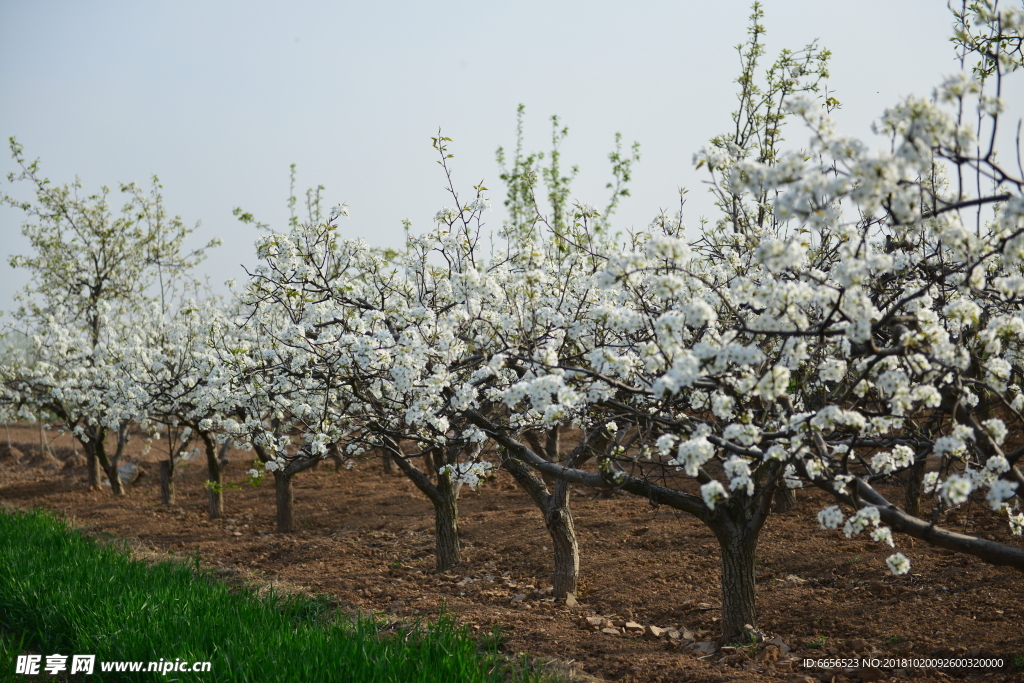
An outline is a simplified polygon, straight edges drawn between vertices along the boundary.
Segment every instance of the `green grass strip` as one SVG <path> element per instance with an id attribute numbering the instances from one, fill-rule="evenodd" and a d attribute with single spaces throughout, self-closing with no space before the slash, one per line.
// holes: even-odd
<path id="1" fill-rule="evenodd" d="M 337 613 L 324 598 L 256 596 L 252 589 L 234 589 L 183 562 L 166 561 L 152 566 L 130 558 L 127 550 L 110 545 L 102 547 L 47 512 L 12 513 L 0 512 L 0 680 L 23 680 L 14 674 L 16 656 L 28 650 L 47 655 L 95 654 L 97 663 L 93 675 L 72 680 L 109 681 L 123 680 L 248 682 L 289 681 L 402 682 L 482 682 L 538 679 L 520 662 L 510 666 L 494 651 L 484 653 L 465 630 L 457 628 L 449 616 L 438 623 L 385 635 L 371 619 L 354 620 Z M 102 673 L 101 661 L 155 661 L 162 659 L 212 662 L 210 673 Z M 49 680 L 45 675 L 25 676 L 24 680 Z"/>

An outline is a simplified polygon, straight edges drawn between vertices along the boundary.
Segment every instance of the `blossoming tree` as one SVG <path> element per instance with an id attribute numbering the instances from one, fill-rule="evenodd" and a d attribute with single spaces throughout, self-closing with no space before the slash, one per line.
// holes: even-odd
<path id="1" fill-rule="evenodd" d="M 292 351 L 289 366 L 277 365 L 277 370 L 292 375 L 291 382 L 311 382 L 304 392 L 308 400 L 290 401 L 289 412 L 304 423 L 307 432 L 299 453 L 267 463 L 268 470 L 288 472 L 298 460 L 324 457 L 334 443 L 343 442 L 343 455 L 354 458 L 369 448 L 381 448 L 435 505 L 438 568 L 447 569 L 459 563 L 457 499 L 461 483 L 445 469 L 477 459 L 481 440 L 448 436 L 451 425 L 442 408 L 453 365 L 462 359 L 464 348 L 456 333 L 462 316 L 456 311 L 437 316 L 429 299 L 440 297 L 447 281 L 442 271 L 427 267 L 427 254 L 414 238 L 403 259 L 390 259 L 360 241 L 341 241 L 334 235 L 344 207 L 339 207 L 326 224 L 297 226 L 289 235 L 270 235 L 259 241 L 258 249 L 265 262 L 254 271 L 246 297 L 267 335 Z M 280 311 L 286 311 L 287 326 L 280 325 Z"/>
<path id="2" fill-rule="evenodd" d="M 695 161 L 709 169 L 724 217 L 692 245 L 685 238 L 680 217 L 662 217 L 618 253 L 601 252 L 607 264 L 597 278 L 615 297 L 590 313 L 609 332 L 584 355 L 532 358 L 510 345 L 507 355 L 532 370 L 518 385 L 527 408 L 617 430 L 595 472 L 546 460 L 510 427 L 473 413 L 476 426 L 541 472 L 585 484 L 614 486 L 690 513 L 708 525 L 721 543 L 723 568 L 723 638 L 732 641 L 756 629 L 753 560 L 758 536 L 779 487 L 813 484 L 838 501 L 819 514 L 820 525 L 894 545 L 893 529 L 995 563 L 1024 569 L 1024 552 L 1014 547 L 958 534 L 937 526 L 938 515 L 977 494 L 1006 515 L 1015 534 L 1024 526 L 1016 495 L 1022 478 L 1017 464 L 1024 448 L 1006 452 L 1003 444 L 1023 433 L 1020 352 L 1024 329 L 1021 316 L 1024 183 L 995 156 L 1004 77 L 1018 69 L 1024 12 L 981 4 L 959 16 L 958 38 L 966 70 L 940 86 L 931 100 L 911 98 L 885 112 L 878 126 L 893 143 L 888 151 L 871 152 L 865 144 L 837 134 L 822 102 L 798 94 L 798 85 L 811 71 L 788 54 L 770 71 L 764 99 L 772 116 L 758 110 L 745 69 L 735 134 L 716 139 Z M 935 496 L 931 521 L 886 500 L 874 484 L 899 473 L 922 474 L 928 461 L 937 468 L 923 477 L 922 491 Z M 812 134 L 809 147 L 784 153 L 779 146 L 778 125 L 785 112 L 803 122 Z M 909 571 L 908 559 L 898 552 L 887 560 L 893 574 Z M 544 382 L 551 390 L 538 398 L 535 387 Z"/>
<path id="3" fill-rule="evenodd" d="M 27 161 L 20 143 L 10 138 L 10 149 L 21 172 L 8 174 L 8 182 L 29 184 L 35 197 L 30 201 L 0 191 L 0 203 L 22 210 L 28 217 L 22 229 L 34 253 L 10 258 L 11 267 L 28 269 L 31 279 L 16 298 L 20 305 L 15 317 L 27 332 L 57 323 L 82 329 L 85 349 L 97 351 L 104 337 L 103 325 L 109 321 L 124 320 L 154 304 L 166 311 L 193 267 L 205 257 L 205 250 L 221 243 L 215 238 L 202 248 L 186 251 L 185 242 L 193 231 L 179 218 L 166 215 L 159 181 L 154 175 L 149 193 L 133 183 L 122 184 L 119 189 L 127 198 L 119 213 L 112 210 L 108 200 L 110 189 L 104 186 L 99 193 L 81 197 L 83 185 L 79 180 L 58 187 L 40 174 L 38 161 Z M 95 449 L 104 443 L 107 428 L 103 419 L 91 422 L 94 432 L 83 441 L 89 464 L 89 485 L 99 486 L 99 462 Z M 87 366 L 95 362 L 89 357 L 77 357 L 76 362 Z"/>

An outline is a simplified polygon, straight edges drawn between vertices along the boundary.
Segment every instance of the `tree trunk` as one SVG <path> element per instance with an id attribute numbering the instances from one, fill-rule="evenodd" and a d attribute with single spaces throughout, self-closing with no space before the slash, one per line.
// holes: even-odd
<path id="1" fill-rule="evenodd" d="M 170 506 L 175 504 L 175 491 L 173 478 L 174 474 L 173 460 L 164 460 L 159 462 L 160 489 L 161 503 L 164 506 Z"/>
<path id="2" fill-rule="evenodd" d="M 722 566 L 722 644 L 747 642 L 750 629 L 757 629 L 756 610 L 755 560 L 758 534 L 750 530 L 746 523 L 717 520 L 709 524 L 719 540 Z"/>
<path id="3" fill-rule="evenodd" d="M 96 457 L 107 476 L 114 496 L 123 496 L 124 492 L 119 475 L 118 470 L 120 451 L 116 452 L 112 459 L 107 457 L 104 441 L 105 433 L 101 430 L 97 438 L 92 441 L 94 446 Z"/>
<path id="4" fill-rule="evenodd" d="M 49 450 L 48 446 L 45 440 L 43 422 L 41 417 L 38 422 L 39 437 L 40 447 L 40 452 L 45 455 Z"/>
<path id="5" fill-rule="evenodd" d="M 456 488 L 447 476 L 438 476 L 437 497 L 432 499 L 435 509 L 435 539 L 436 565 L 438 571 L 446 571 L 458 565 L 461 561 L 459 538 L 457 492 Z"/>
<path id="6" fill-rule="evenodd" d="M 558 599 L 575 598 L 579 576 L 579 549 L 572 514 L 568 504 L 569 483 L 561 481 L 555 483 L 555 493 L 550 497 L 545 514 L 545 523 L 552 539 L 554 554 L 553 596 Z"/>
<path id="7" fill-rule="evenodd" d="M 114 455 L 110 462 L 108 476 L 110 479 L 112 492 L 116 496 L 124 496 L 126 493 L 126 485 L 121 481 L 119 469 L 120 464 L 129 436 L 128 429 L 131 423 L 122 423 L 117 432 L 117 443 Z"/>
<path id="8" fill-rule="evenodd" d="M 207 483 L 209 496 L 208 507 L 208 513 L 209 519 L 218 519 L 224 517 L 223 482 L 223 475 L 219 468 L 216 471 L 209 474 Z"/>
<path id="9" fill-rule="evenodd" d="M 208 511 L 209 519 L 216 519 L 224 517 L 223 484 L 223 470 L 219 459 L 215 441 L 212 435 L 203 432 L 200 436 L 203 440 L 207 457 L 208 473 L 207 485 L 209 494 L 209 502 Z"/>
<path id="10" fill-rule="evenodd" d="M 382 462 L 383 474 L 388 475 L 394 474 L 395 465 L 393 460 L 390 454 L 385 453 L 382 457 Z"/>
<path id="11" fill-rule="evenodd" d="M 221 468 L 226 467 L 229 461 L 228 458 L 228 454 L 233 444 L 233 439 L 227 438 L 220 447 L 219 451 L 218 460 Z"/>
<path id="12" fill-rule="evenodd" d="M 437 571 L 446 571 L 461 562 L 458 527 L 458 511 L 457 500 L 460 487 L 447 476 L 437 476 L 436 486 L 427 475 L 402 456 L 402 452 L 397 441 L 384 437 L 385 447 L 395 464 L 434 505 L 435 513 L 435 551 Z M 425 460 L 433 465 L 443 456 L 437 455 L 437 459 Z"/>
<path id="13" fill-rule="evenodd" d="M 920 501 L 921 490 L 923 486 L 923 480 L 925 473 L 926 462 L 924 458 L 919 458 L 909 470 L 905 490 L 905 508 L 907 513 L 914 517 L 920 517 L 921 508 Z"/>
<path id="14" fill-rule="evenodd" d="M 84 444 L 84 448 L 86 453 L 88 472 L 88 486 L 92 489 L 97 489 L 101 486 L 100 465 L 99 461 L 96 455 L 95 449 L 88 444 Z"/>
<path id="15" fill-rule="evenodd" d="M 294 498 L 292 484 L 292 475 L 281 471 L 274 471 L 276 498 L 276 511 L 277 533 L 289 533 L 294 531 Z"/>
<path id="16" fill-rule="evenodd" d="M 119 456 L 116 456 L 111 459 L 109 468 L 107 470 L 107 475 L 111 485 L 111 489 L 114 496 L 125 496 L 125 488 L 120 478 L 119 468 L 120 460 Z"/>
<path id="17" fill-rule="evenodd" d="M 579 549 L 572 515 L 569 505 L 570 483 L 563 481 L 555 481 L 553 493 L 549 493 L 545 483 L 535 470 L 506 452 L 503 461 L 504 467 L 527 493 L 543 514 L 546 527 L 552 540 L 554 559 L 553 586 L 553 596 L 564 600 L 571 594 L 575 599 L 579 578 Z"/>
<path id="18" fill-rule="evenodd" d="M 292 485 L 292 480 L 296 470 L 274 470 L 273 474 L 275 483 L 276 503 L 276 524 L 278 533 L 289 533 L 295 530 L 294 516 L 294 497 Z M 265 448 L 257 444 L 253 444 L 259 459 L 265 463 L 271 459 Z M 312 468 L 315 464 L 307 464 L 301 469 Z"/>
<path id="19" fill-rule="evenodd" d="M 784 482 L 780 482 L 774 493 L 773 502 L 773 511 L 779 513 L 790 512 L 796 503 L 796 499 L 795 490 L 788 487 Z"/>

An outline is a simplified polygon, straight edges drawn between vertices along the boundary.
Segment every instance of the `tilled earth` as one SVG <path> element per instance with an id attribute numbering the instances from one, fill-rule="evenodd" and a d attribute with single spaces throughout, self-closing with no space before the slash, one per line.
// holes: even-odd
<path id="1" fill-rule="evenodd" d="M 157 479 L 158 448 L 142 456 L 137 439 L 132 445 L 144 472 L 123 499 L 115 499 L 108 489 L 89 491 L 81 456 L 74 457 L 69 436 L 45 435 L 56 460 L 40 452 L 37 429 L 18 425 L 9 428 L 14 454 L 0 440 L 0 502 L 23 507 L 43 506 L 60 512 L 87 533 L 124 537 L 143 555 L 196 556 L 223 576 L 333 596 L 342 606 L 404 620 L 433 619 L 444 608 L 484 638 L 500 627 L 506 651 L 559 661 L 560 671 L 618 681 L 948 681 L 1024 681 L 1024 583 L 1019 572 L 983 564 L 973 558 L 897 537 L 897 548 L 912 561 L 911 574 L 895 577 L 884 567 L 891 548 L 818 528 L 814 515 L 827 501 L 816 491 L 800 491 L 793 511 L 771 516 L 760 538 L 757 566 L 759 625 L 767 640 L 751 646 L 715 648 L 711 641 L 721 626 L 718 545 L 709 530 L 694 519 L 635 497 L 575 489 L 572 505 L 580 540 L 582 587 L 578 605 L 569 608 L 550 597 L 551 550 L 540 512 L 506 475 L 500 473 L 476 491 L 464 489 L 460 503 L 463 562 L 456 572 L 434 572 L 432 505 L 402 474 L 385 475 L 378 460 L 337 472 L 329 463 L 294 478 L 298 532 L 275 534 L 273 482 L 268 479 L 255 489 L 244 482 L 252 455 L 232 450 L 226 479 L 240 485 L 225 492 L 226 519 L 207 520 L 204 466 L 198 461 L 180 468 L 175 506 L 160 506 Z M 1008 535 L 1005 521 L 981 505 L 966 504 L 941 521 L 947 527 L 1024 547 L 1023 539 Z M 1001 658 L 1004 666 L 969 670 L 915 666 L 913 658 Z M 824 670 L 805 666 L 805 659 L 878 658 L 880 667 Z"/>

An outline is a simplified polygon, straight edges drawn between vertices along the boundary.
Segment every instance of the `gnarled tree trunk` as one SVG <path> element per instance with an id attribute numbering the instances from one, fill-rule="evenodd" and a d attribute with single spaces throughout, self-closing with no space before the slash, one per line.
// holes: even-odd
<path id="1" fill-rule="evenodd" d="M 85 443 L 83 446 L 86 454 L 88 475 L 88 485 L 90 489 L 98 489 L 101 485 L 100 464 L 94 448 L 91 444 Z"/>
<path id="2" fill-rule="evenodd" d="M 556 481 L 555 490 L 545 510 L 545 523 L 552 540 L 554 555 L 553 596 L 560 599 L 576 597 L 579 578 L 579 547 L 572 514 L 568 504 L 569 483 L 562 481 Z"/>
<path id="3" fill-rule="evenodd" d="M 123 422 L 119 427 L 116 434 L 117 438 L 115 453 L 111 461 L 108 474 L 114 495 L 121 496 L 126 495 L 126 484 L 121 480 L 120 471 L 121 460 L 130 437 L 129 429 L 131 422 Z"/>
<path id="4" fill-rule="evenodd" d="M 215 519 L 222 518 L 224 514 L 223 483 L 223 474 L 219 467 L 209 473 L 207 484 L 208 488 L 208 515 L 209 519 Z"/>
<path id="5" fill-rule="evenodd" d="M 725 520 L 715 520 L 708 524 L 718 539 L 721 552 L 722 580 L 722 644 L 746 642 L 750 636 L 750 631 L 757 628 L 756 605 L 755 560 L 758 532 L 751 530 L 748 523 Z"/>
<path id="6" fill-rule="evenodd" d="M 292 474 L 279 470 L 273 472 L 275 482 L 276 504 L 276 527 L 278 533 L 290 533 L 295 529 L 294 516 L 294 496 L 292 484 Z"/>
<path id="7" fill-rule="evenodd" d="M 209 519 L 216 519 L 224 517 L 223 480 L 223 471 L 214 437 L 211 433 L 202 432 L 201 437 L 204 443 L 207 458 L 208 472 L 207 486 L 209 495 L 208 508 Z"/>
<path id="8" fill-rule="evenodd" d="M 430 459 L 424 458 L 424 467 L 429 466 L 436 475 L 437 485 L 422 471 L 414 466 L 404 457 L 397 441 L 385 438 L 386 450 L 393 461 L 414 484 L 433 503 L 435 514 L 435 546 L 436 566 L 438 571 L 446 571 L 458 565 L 461 561 L 458 519 L 458 497 L 461 487 L 459 482 L 452 481 L 450 477 L 439 473 L 439 469 L 444 466 L 445 456 L 438 452 L 430 454 Z M 453 461 L 460 451 L 455 450 L 449 453 L 448 459 Z"/>
<path id="9" fill-rule="evenodd" d="M 459 535 L 457 498 L 458 494 L 458 487 L 448 476 L 440 475 L 436 489 L 436 495 L 431 497 L 431 501 L 434 505 L 435 513 L 435 541 L 436 563 L 437 571 L 446 571 L 460 564 L 461 558 Z"/>
<path id="10" fill-rule="evenodd" d="M 551 537 L 553 546 L 554 568 L 552 577 L 553 589 L 553 596 L 560 599 L 576 596 L 579 578 L 579 548 L 572 515 L 569 505 L 569 483 L 564 481 L 556 481 L 553 493 L 550 493 L 546 484 L 536 471 L 506 451 L 503 460 L 503 465 L 539 508 L 544 516 L 545 525 Z"/>
<path id="11" fill-rule="evenodd" d="M 783 513 L 791 511 L 796 503 L 796 499 L 795 490 L 788 487 L 783 484 L 776 488 L 773 501 L 773 512 Z"/>
<path id="12" fill-rule="evenodd" d="M 920 498 L 923 486 L 926 464 L 925 458 L 918 458 L 908 472 L 908 478 L 905 487 L 905 504 L 906 512 L 914 517 L 920 517 L 921 511 L 921 505 Z"/>
<path id="13" fill-rule="evenodd" d="M 159 470 L 160 488 L 161 504 L 165 506 L 170 506 L 175 504 L 174 470 L 174 464 L 172 459 L 159 461 Z"/>
<path id="14" fill-rule="evenodd" d="M 44 423 L 41 417 L 38 421 L 38 425 L 40 446 L 40 450 L 43 455 L 48 454 L 54 456 L 45 437 L 44 430 Z"/>
<path id="15" fill-rule="evenodd" d="M 99 462 L 107 476 L 114 496 L 124 496 L 124 490 L 119 475 L 118 469 L 121 452 L 121 448 L 116 449 L 115 454 L 112 458 L 107 455 L 105 447 L 105 429 L 99 429 L 93 436 L 91 443 L 93 447 L 96 458 Z"/>
<path id="16" fill-rule="evenodd" d="M 306 469 L 315 468 L 319 462 L 319 459 L 295 459 L 282 470 L 280 469 L 273 471 L 275 486 L 276 512 L 276 527 L 278 533 L 289 533 L 295 531 L 294 495 L 292 481 L 294 475 Z M 264 446 L 254 442 L 253 446 L 259 459 L 265 463 L 272 459 Z"/>
<path id="17" fill-rule="evenodd" d="M 110 464 L 107 470 L 107 475 L 111 485 L 111 489 L 114 496 L 125 496 L 125 486 L 121 479 L 119 470 L 120 464 L 120 457 L 116 455 L 110 460 Z"/>

